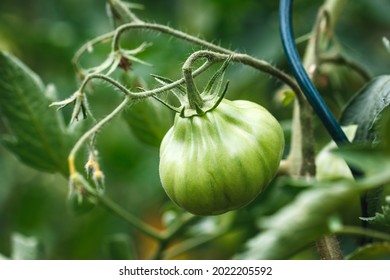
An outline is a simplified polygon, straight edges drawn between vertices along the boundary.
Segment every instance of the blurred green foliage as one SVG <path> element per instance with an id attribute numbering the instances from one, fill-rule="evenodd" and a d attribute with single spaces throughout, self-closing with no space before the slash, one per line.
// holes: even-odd
<path id="1" fill-rule="evenodd" d="M 128 247 L 133 245 L 138 258 L 150 257 L 154 244 L 123 221 L 98 207 L 86 215 L 75 216 L 67 205 L 68 183 L 61 175 L 40 173 L 22 164 L 9 152 L 0 145 L 0 253 L 8 257 L 12 255 L 11 240 L 14 232 L 36 237 L 42 245 L 44 259 L 102 259 L 111 258 L 109 244 L 115 241 L 118 235 L 124 234 L 133 240 L 124 240 Z M 57 89 L 59 99 L 67 97 L 77 89 L 77 83 L 71 63 L 72 56 L 82 44 L 96 36 L 111 30 L 105 11 L 105 0 L 60 0 L 56 1 L 38 0 L 1 0 L 0 5 L 0 49 L 11 52 L 42 77 L 45 84 L 54 83 Z M 146 8 L 136 13 L 143 19 L 169 25 L 222 45 L 248 53 L 271 62 L 284 70 L 288 71 L 278 33 L 278 1 L 232 0 L 176 0 L 156 1 L 140 1 Z M 164 209 L 171 206 L 161 186 L 158 175 L 158 149 L 149 147 L 139 142 L 128 128 L 123 120 L 117 119 L 100 134 L 97 145 L 102 166 L 106 177 L 107 195 L 128 210 L 158 228 L 162 228 L 161 219 Z M 386 0 L 350 1 L 336 29 L 337 35 L 347 54 L 366 67 L 374 75 L 389 74 L 388 66 L 390 58 L 382 43 L 382 36 L 390 37 L 390 2 Z M 283 191 L 276 186 L 276 191 L 267 193 L 246 209 L 242 210 L 246 219 L 241 219 L 230 233 L 182 257 L 212 259 L 231 258 L 246 239 L 256 233 L 254 220 L 251 213 L 272 214 L 277 208 L 278 203 L 289 203 L 297 189 L 291 188 Z M 246 99 L 260 102 L 281 120 L 287 135 L 291 116 L 291 107 L 283 107 L 273 94 L 281 84 L 267 76 L 241 66 L 229 67 L 227 77 L 232 82 L 226 97 L 232 99 Z M 153 87 L 149 73 L 175 78 L 179 77 L 181 65 L 195 47 L 164 35 L 156 35 L 151 32 L 134 32 L 127 36 L 129 44 L 151 37 L 154 45 L 142 54 L 143 59 L 153 64 L 152 68 L 141 66 L 135 70 Z M 318 8 L 322 1 L 316 0 L 307 5 L 307 1 L 295 1 L 295 32 L 298 37 L 310 32 Z M 119 94 L 105 86 L 98 86 L 90 100 L 92 109 L 99 118 L 111 111 L 120 99 Z M 86 62 L 96 64 L 104 60 L 104 50 L 99 50 L 97 55 Z M 296 258 L 316 258 L 311 249 Z M 65 111 L 65 120 L 69 120 L 70 111 Z M 0 120 L 0 134 L 4 125 Z M 319 126 L 319 135 L 323 135 Z"/>

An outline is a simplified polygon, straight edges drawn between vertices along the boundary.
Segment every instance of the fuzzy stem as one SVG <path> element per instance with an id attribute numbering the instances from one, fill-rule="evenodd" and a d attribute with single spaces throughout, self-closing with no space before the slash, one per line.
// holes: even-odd
<path id="1" fill-rule="evenodd" d="M 317 250 L 319 251 L 321 259 L 324 260 L 342 260 L 343 258 L 342 252 L 339 248 L 339 244 L 337 238 L 333 235 L 328 235 L 330 236 L 325 236 L 319 239 L 316 243 Z"/>
<path id="2" fill-rule="evenodd" d="M 118 205 L 110 199 L 107 197 L 103 195 L 102 195 L 97 196 L 97 197 L 100 203 L 108 210 L 118 216 L 132 225 L 140 231 L 146 235 L 156 240 L 163 240 L 164 238 L 163 234 L 147 224 L 143 222 Z"/>
<path id="3" fill-rule="evenodd" d="M 328 235 L 322 237 L 316 242 L 317 248 L 321 258 L 331 260 L 343 259 L 343 255 L 337 239 L 334 235 Z M 334 27 L 341 12 L 349 0 L 326 0 L 322 7 L 318 16 L 321 17 L 324 10 L 329 17 L 330 23 L 332 29 Z M 316 52 L 316 56 L 314 59 L 315 62 L 318 63 L 320 58 L 318 57 Z M 316 24 L 320 25 L 322 20 L 318 19 Z M 312 44 L 316 45 L 318 42 L 313 41 Z M 318 30 L 318 26 L 313 27 Z M 308 64 L 311 62 L 307 59 Z M 313 156 L 314 154 L 314 148 L 313 150 Z M 315 163 L 313 161 L 313 166 Z M 315 76 L 315 73 L 312 74 Z"/>
<path id="4" fill-rule="evenodd" d="M 291 170 L 291 176 L 315 177 L 315 171 L 314 135 L 312 124 L 312 108 L 306 100 L 297 100 L 294 104 L 293 127 L 292 146 L 293 148 L 288 158 L 293 161 L 295 168 Z M 313 29 L 311 38 L 308 43 L 303 61 L 303 64 L 312 80 L 316 78 L 319 59 L 319 40 L 322 30 L 321 26 L 325 15 L 330 20 L 333 27 L 335 22 L 346 0 L 326 0 L 320 9 Z M 316 242 L 317 248 L 321 259 L 338 259 L 342 258 L 342 253 L 336 238 L 331 235 L 329 236 L 324 236 Z M 291 9 L 292 1 L 285 1 L 283 3 L 286 8 L 286 2 Z M 324 115 L 326 111 L 321 111 Z M 297 159 L 301 160 L 299 162 L 295 161 Z M 330 122 L 330 118 L 326 119 Z M 332 121 L 329 125 L 333 125 Z"/>
<path id="5" fill-rule="evenodd" d="M 171 35 L 191 43 L 198 45 L 207 49 L 224 55 L 224 60 L 228 57 L 227 55 L 231 55 L 233 61 L 240 62 L 246 65 L 271 75 L 285 83 L 292 88 L 292 90 L 300 96 L 303 96 L 299 87 L 293 79 L 282 71 L 263 60 L 257 59 L 246 54 L 241 54 L 219 46 L 177 30 L 159 24 L 145 23 L 139 24 L 131 23 L 120 26 L 116 31 L 113 41 L 113 51 L 120 49 L 119 42 L 120 38 L 123 32 L 133 29 L 148 29 Z M 199 51 L 204 52 L 207 57 L 207 51 Z M 193 55 L 198 55 L 194 53 Z"/>
<path id="6" fill-rule="evenodd" d="M 294 80 L 294 79 L 282 71 L 265 61 L 253 57 L 246 54 L 241 54 L 219 46 L 183 32 L 174 29 L 160 24 L 147 23 L 143 22 L 139 22 L 135 23 L 131 23 L 122 25 L 113 32 L 110 32 L 99 37 L 83 45 L 77 52 L 73 59 L 73 63 L 77 69 L 78 65 L 78 61 L 83 53 L 95 44 L 105 41 L 112 38 L 112 48 L 114 52 L 120 49 L 119 41 L 122 34 L 126 31 L 134 29 L 141 29 L 152 30 L 167 34 L 208 49 L 218 53 L 232 56 L 234 61 L 239 62 L 263 72 L 267 73 L 285 83 L 297 94 L 298 98 L 304 98 L 299 87 Z M 167 85 L 165 90 L 168 90 L 184 82 L 184 78 L 178 81 L 175 84 Z M 150 95 L 161 92 L 158 89 L 157 92 L 151 93 Z M 143 98 L 142 94 L 137 96 Z M 226 55 L 223 59 L 227 59 Z"/>
<path id="7" fill-rule="evenodd" d="M 330 21 L 331 19 L 331 25 L 332 23 L 333 27 L 339 18 L 343 10 L 348 3 L 349 0 L 326 0 L 322 7 L 331 15 Z"/>
<path id="8" fill-rule="evenodd" d="M 94 45 L 98 44 L 103 43 L 112 39 L 115 34 L 115 31 L 111 31 L 111 32 L 104 34 L 93 39 L 87 42 L 80 47 L 75 54 L 72 59 L 72 63 L 77 73 L 84 76 L 84 72 L 79 64 L 79 62 L 83 53 L 93 48 Z"/>
<path id="9" fill-rule="evenodd" d="M 94 126 L 80 137 L 70 152 L 68 157 L 68 161 L 70 165 L 68 170 L 72 171 L 76 170 L 74 165 L 75 159 L 75 157 L 78 151 L 81 147 L 89 138 L 93 136 L 106 124 L 126 107 L 130 100 L 131 99 L 127 96 L 126 95 L 124 99 L 117 108 L 104 118 L 101 120 Z"/>
<path id="10" fill-rule="evenodd" d="M 183 73 L 194 76 L 198 75 L 209 67 L 212 63 L 224 61 L 230 57 L 232 61 L 238 62 L 274 76 L 289 86 L 297 95 L 298 100 L 304 101 L 304 97 L 299 87 L 291 77 L 265 61 L 259 60 L 245 54 L 238 54 L 231 55 L 209 51 L 197 51 L 188 58 L 183 67 Z M 91 74 L 86 77 L 80 87 L 79 91 L 82 92 L 89 82 L 95 79 L 99 79 L 107 82 L 114 86 L 126 95 L 134 99 L 141 99 L 170 90 L 182 84 L 186 81 L 186 78 L 182 78 L 169 84 L 151 90 L 140 92 L 132 92 L 118 82 L 106 75 L 100 74 Z M 208 58 L 210 62 L 204 64 L 194 71 L 191 71 L 191 64 L 196 60 L 201 58 Z M 187 80 L 188 82 L 188 75 Z"/>
<path id="11" fill-rule="evenodd" d="M 203 101 L 198 90 L 197 89 L 195 84 L 194 81 L 192 73 L 192 67 L 191 63 L 187 63 L 188 59 L 182 68 L 183 76 L 184 80 L 185 80 L 187 95 L 189 103 L 189 108 L 193 109 L 202 108 L 203 104 Z"/>
<path id="12" fill-rule="evenodd" d="M 135 29 L 143 29 L 152 30 L 171 35 L 191 43 L 202 46 L 208 49 L 218 52 L 230 54 L 234 53 L 233 51 L 229 50 L 206 41 L 196 37 L 169 27 L 164 25 L 152 23 L 131 23 L 122 25 L 116 29 L 116 32 L 113 38 L 113 51 L 119 50 L 120 48 L 119 42 L 121 37 L 122 33 L 128 30 Z"/>
<path id="13" fill-rule="evenodd" d="M 344 226 L 340 228 L 333 231 L 333 233 L 340 235 L 351 235 L 364 236 L 385 241 L 390 242 L 390 234 L 370 229 L 352 226 Z"/>
<path id="14" fill-rule="evenodd" d="M 91 74 L 86 77 L 80 87 L 79 92 L 83 92 L 88 83 L 95 79 L 102 80 L 110 84 L 122 92 L 125 96 L 129 96 L 132 100 L 141 99 L 147 98 L 153 96 L 151 95 L 159 94 L 166 91 L 170 90 L 186 82 L 184 78 L 180 79 L 171 83 L 154 89 L 141 92 L 133 92 L 128 89 L 120 83 L 106 75 L 102 74 Z M 193 72 L 192 74 L 194 77 L 198 75 L 204 71 L 209 67 L 210 67 L 212 63 L 205 63 Z"/>
<path id="15" fill-rule="evenodd" d="M 80 183 L 85 191 L 91 196 L 97 199 L 106 209 L 120 217 L 127 222 L 146 235 L 154 239 L 159 240 L 164 240 L 164 234 L 158 231 L 152 227 L 147 224 L 143 222 L 133 215 L 118 205 L 110 199 L 90 185 L 90 183 L 82 176 L 76 172 L 71 176 Z"/>
<path id="16" fill-rule="evenodd" d="M 143 21 L 138 18 L 131 10 L 131 9 L 124 4 L 123 1 L 119 0 L 108 0 L 108 1 L 112 7 L 118 6 L 126 15 L 132 22 L 142 23 Z"/>
<path id="17" fill-rule="evenodd" d="M 299 100 L 304 100 L 304 97 L 300 89 L 295 80 L 285 73 L 267 62 L 262 60 L 257 59 L 246 54 L 235 53 L 229 54 L 224 53 L 220 53 L 212 51 L 201 50 L 195 52 L 188 58 L 184 64 L 183 68 L 190 68 L 193 63 L 198 59 L 202 58 L 206 58 L 210 61 L 215 62 L 219 62 L 226 61 L 229 57 L 231 61 L 240 63 L 258 70 L 269 74 L 274 77 L 286 84 L 296 93 Z"/>
<path id="18" fill-rule="evenodd" d="M 218 238 L 219 238 L 227 233 L 226 230 L 218 230 L 218 231 L 211 235 L 198 236 L 184 241 L 183 242 L 178 244 L 172 248 L 162 254 L 162 257 L 166 259 L 172 259 L 184 253 L 202 245 L 210 242 Z"/>
<path id="19" fill-rule="evenodd" d="M 154 255 L 154 256 L 151 258 L 156 260 L 161 259 L 164 257 L 164 253 L 166 249 L 173 239 L 181 233 L 189 224 L 194 222 L 200 219 L 202 217 L 200 216 L 196 216 L 189 214 L 184 214 L 177 222 L 172 225 L 163 233 L 163 237 L 160 241 L 159 246 Z"/>
<path id="20" fill-rule="evenodd" d="M 339 65 L 344 65 L 348 67 L 352 70 L 356 72 L 358 74 L 368 83 L 371 79 L 371 74 L 363 67 L 357 63 L 348 59 L 347 58 L 343 56 L 338 54 L 339 55 L 328 56 L 324 56 L 320 57 L 320 64 L 331 63 Z"/>

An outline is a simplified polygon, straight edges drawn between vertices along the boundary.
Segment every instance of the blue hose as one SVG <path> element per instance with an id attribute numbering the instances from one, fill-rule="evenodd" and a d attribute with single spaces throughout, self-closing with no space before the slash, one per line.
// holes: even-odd
<path id="1" fill-rule="evenodd" d="M 316 113 L 317 114 L 331 136 L 335 143 L 339 146 L 350 143 L 348 139 L 328 107 L 311 81 L 303 66 L 296 47 L 292 30 L 292 4 L 293 0 L 281 0 L 280 5 L 280 30 L 283 47 L 294 76 L 304 94 Z M 363 194 L 360 199 L 361 209 L 363 217 L 367 217 L 369 214 L 368 210 L 369 204 L 366 194 Z M 349 167 L 355 179 L 362 176 L 364 174 L 359 170 L 350 166 Z M 368 227 L 367 221 L 362 221 L 363 229 Z M 367 239 L 362 239 L 362 244 L 366 243 Z"/>
<path id="2" fill-rule="evenodd" d="M 307 73 L 304 68 L 295 45 L 294 37 L 292 29 L 292 6 L 293 0 L 280 0 L 280 30 L 283 47 L 294 76 L 305 96 L 308 101 L 326 128 L 331 137 L 338 146 L 350 143 L 337 121 L 311 81 Z"/>

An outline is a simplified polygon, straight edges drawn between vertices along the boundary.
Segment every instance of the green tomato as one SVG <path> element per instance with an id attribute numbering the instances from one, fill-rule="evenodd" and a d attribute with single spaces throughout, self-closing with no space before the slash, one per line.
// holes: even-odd
<path id="1" fill-rule="evenodd" d="M 336 142 L 332 141 L 325 146 L 321 149 L 316 158 L 316 179 L 319 181 L 333 180 L 342 179 L 353 179 L 353 175 L 350 169 L 345 161 L 341 158 L 332 153 L 332 150 L 337 148 Z M 348 139 L 352 142 L 355 136 L 357 129 L 357 125 L 350 125 L 342 128 Z"/>
<path id="2" fill-rule="evenodd" d="M 160 146 L 160 162 L 159 171 L 162 184 L 168 196 L 179 206 L 196 215 L 215 215 L 240 208 L 253 201 L 256 197 L 270 182 L 277 172 L 284 148 L 284 137 L 282 129 L 277 120 L 263 107 L 253 102 L 239 100 L 231 101 L 224 99 L 215 109 L 203 115 L 186 118 L 176 115 L 173 127 L 167 132 Z"/>

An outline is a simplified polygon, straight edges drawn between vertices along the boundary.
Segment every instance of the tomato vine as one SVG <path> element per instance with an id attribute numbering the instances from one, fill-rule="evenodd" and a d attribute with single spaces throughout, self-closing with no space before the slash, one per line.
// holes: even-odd
<path id="1" fill-rule="evenodd" d="M 85 116 L 89 112 L 85 94 L 85 88 L 92 80 L 99 79 L 112 85 L 125 95 L 124 100 L 114 111 L 100 121 L 79 139 L 69 155 L 70 182 L 78 180 L 85 185 L 88 181 L 76 179 L 81 176 L 75 169 L 75 156 L 84 143 L 94 137 L 101 128 L 124 109 L 127 105 L 136 100 L 158 95 L 174 89 L 182 84 L 186 85 L 190 106 L 193 109 L 202 107 L 202 103 L 194 85 L 193 78 L 214 64 L 228 60 L 243 64 L 269 74 L 287 84 L 295 93 L 297 98 L 296 109 L 298 113 L 295 118 L 300 129 L 305 129 L 306 137 L 299 140 L 300 149 L 293 149 L 298 153 L 302 149 L 302 160 L 297 175 L 314 176 L 314 153 L 311 128 L 311 111 L 300 88 L 292 78 L 267 62 L 245 54 L 237 53 L 164 25 L 152 23 L 147 23 L 141 20 L 121 1 L 107 1 L 112 10 L 116 12 L 113 16 L 122 13 L 128 17 L 130 23 L 121 24 L 113 31 L 98 37 L 88 42 L 77 51 L 73 60 L 76 71 L 83 80 L 80 87 L 73 96 L 66 100 L 53 103 L 54 106 L 64 107 L 71 103 L 76 102 L 72 120 L 77 119 L 80 112 Z M 160 87 L 150 90 L 145 90 L 133 92 L 109 76 L 111 72 L 120 66 L 121 61 L 143 62 L 136 58 L 137 54 L 143 51 L 147 43 L 143 43 L 137 48 L 131 51 L 124 50 L 120 45 L 121 35 L 129 30 L 152 30 L 163 33 L 202 47 L 206 49 L 192 53 L 182 66 L 183 78 L 175 81 L 166 82 Z M 111 53 L 102 65 L 89 69 L 83 69 L 79 62 L 84 52 L 91 49 L 94 45 L 103 43 L 112 41 Z M 325 122 L 326 126 L 331 128 L 331 134 L 338 139 L 344 140 L 343 133 L 317 94 L 314 103 L 309 99 L 314 105 L 315 110 L 324 116 L 320 118 Z M 130 216 L 130 218 L 125 219 L 149 236 L 159 240 L 164 239 L 141 222 Z M 281 10 L 282 26 L 282 35 L 287 36 L 284 20 L 290 21 L 289 15 L 284 11 L 289 11 L 282 0 Z M 101 201 L 106 202 L 105 206 L 115 212 L 123 213 L 114 204 L 100 197 Z M 200 59 L 206 59 L 205 63 L 194 71 L 192 69 L 194 62 Z M 294 170 L 290 167 L 289 174 L 294 175 Z M 291 61 L 295 63 L 298 59 L 296 55 Z M 87 191 L 94 189 L 86 186 Z M 293 140 L 293 145 L 299 144 Z M 288 57 L 292 56 L 290 51 Z M 290 161 L 293 156 L 289 156 Z M 291 36 L 288 40 L 292 40 Z"/>
<path id="2" fill-rule="evenodd" d="M 316 176 L 315 117 L 319 118 L 335 142 L 341 146 L 350 143 L 341 127 L 313 84 L 319 80 L 321 67 L 325 65 L 343 65 L 366 82 L 370 81 L 371 75 L 366 69 L 339 51 L 329 51 L 328 47 L 338 43 L 334 31 L 334 26 L 347 0 L 325 0 L 318 12 L 302 61 L 296 49 L 291 27 L 292 1 L 282 0 L 280 7 L 280 30 L 285 51 L 293 72 L 293 77 L 266 61 L 245 53 L 231 50 L 165 25 L 143 21 L 134 11 L 139 5 L 117 0 L 106 0 L 106 9 L 113 30 L 90 40 L 80 47 L 74 55 L 72 62 L 76 74 L 79 79 L 79 85 L 72 95 L 61 101 L 52 102 L 51 106 L 61 109 L 67 106 L 74 106 L 69 122 L 74 126 L 83 119 L 91 120 L 69 149 L 67 175 L 65 167 L 60 171 L 69 178 L 69 200 L 81 214 L 99 204 L 157 243 L 152 259 L 170 258 L 227 234 L 237 222 L 235 218 L 236 212 L 228 212 L 245 206 L 254 200 L 274 178 L 275 174 L 281 175 L 275 181 L 299 182 L 305 190 L 296 199 L 270 218 L 258 222 L 264 229 L 251 242 L 253 250 L 249 249 L 241 257 L 288 257 L 306 245 L 292 237 L 286 241 L 291 245 L 291 251 L 277 251 L 257 252 L 258 245 L 272 238 L 269 248 L 273 248 L 271 243 L 286 240 L 285 232 L 274 230 L 287 224 L 294 230 L 306 231 L 302 227 L 307 221 L 317 229 L 303 233 L 307 240 L 315 242 L 321 259 L 340 259 L 344 258 L 336 237 L 343 234 L 365 236 L 371 238 L 388 241 L 390 235 L 370 228 L 341 225 L 340 221 L 322 221 L 330 218 L 335 208 L 340 206 L 352 196 L 373 190 L 378 182 L 389 182 L 389 176 L 381 174 L 371 177 L 346 183 L 324 184 L 317 191 L 307 187 Z M 124 111 L 151 100 L 160 105 L 164 105 L 176 113 L 173 127 L 167 132 L 169 125 L 162 135 L 160 130 L 154 134 L 159 136 L 148 140 L 152 145 L 160 144 L 160 163 L 159 172 L 161 184 L 172 201 L 194 215 L 176 209 L 175 216 L 161 231 L 129 212 L 105 195 L 106 179 L 98 154 L 97 140 L 101 131 Z M 283 84 L 283 89 L 288 87 L 289 97 L 294 102 L 292 119 L 291 142 L 282 159 L 284 144 L 283 130 L 275 118 L 261 106 L 247 101 L 231 101 L 224 99 L 228 86 L 223 80 L 228 64 L 240 64 L 269 75 Z M 150 65 L 141 57 L 153 45 L 147 40 L 131 48 L 125 47 L 125 37 L 137 32 L 142 36 L 149 31 L 169 37 L 197 48 L 188 55 L 181 66 L 180 77 L 173 80 L 167 77 L 152 75 L 158 85 L 150 89 L 136 74 L 132 65 Z M 97 81 L 107 84 L 119 92 L 122 98 L 114 109 L 102 118 L 96 118 L 89 104 L 90 94 Z M 203 218 L 195 215 L 218 215 L 227 212 L 227 217 L 214 232 L 198 237 L 194 234 L 184 241 L 180 239 L 182 233 L 186 233 L 194 223 L 201 223 Z M 87 67 L 82 63 L 84 56 L 95 54 L 95 48 L 109 45 L 102 61 L 96 65 Z M 383 213 L 372 217 L 363 211 L 363 223 L 387 218 L 388 206 L 383 206 Z M 317 209 L 312 199 L 328 199 L 333 198 L 332 204 Z M 143 117 L 151 115 L 147 110 L 139 114 L 138 118 L 126 120 L 139 122 L 138 129 L 149 122 L 143 122 Z M 85 147 L 89 156 L 85 165 L 86 172 L 81 171 L 80 157 Z M 301 203 L 305 205 L 302 209 L 314 210 L 315 216 L 304 215 L 294 208 Z M 201 91 L 198 87 L 201 77 L 213 72 Z M 388 82 L 385 77 L 368 85 L 374 87 Z M 38 92 L 41 87 L 32 79 L 25 79 Z M 380 108 L 374 107 L 378 116 L 388 104 L 384 101 Z M 365 126 L 377 126 L 377 119 L 365 122 Z M 16 71 L 27 71 L 14 61 Z M 117 78 L 118 71 L 127 76 L 128 80 Z M 2 54 L 0 58 L 8 63 L 10 57 Z M 163 117 L 172 121 L 173 113 Z M 148 120 L 153 128 L 160 126 Z M 297 215 L 303 219 L 292 222 Z M 388 40 L 384 39 L 384 44 L 389 48 Z M 154 112 L 152 118 L 160 118 Z"/>

